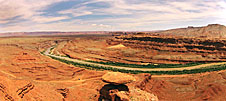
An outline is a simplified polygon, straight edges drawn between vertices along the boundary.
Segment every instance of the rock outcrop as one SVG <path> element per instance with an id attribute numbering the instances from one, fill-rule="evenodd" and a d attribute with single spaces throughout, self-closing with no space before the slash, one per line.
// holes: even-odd
<path id="1" fill-rule="evenodd" d="M 102 76 L 102 80 L 108 83 L 116 85 L 125 84 L 129 83 L 136 80 L 135 79 L 133 76 L 118 72 L 110 72 L 106 73 L 106 74 Z"/>
<path id="2" fill-rule="evenodd" d="M 151 94 L 147 92 L 133 86 L 128 86 L 125 84 L 131 83 L 131 82 L 136 80 L 133 76 L 126 74 L 114 72 L 110 72 L 103 75 L 102 80 L 107 83 L 111 83 L 103 86 L 100 91 L 100 96 L 99 100 L 103 100 L 120 101 L 132 101 L 130 100 L 139 101 L 158 101 L 158 98 L 153 94 Z"/>

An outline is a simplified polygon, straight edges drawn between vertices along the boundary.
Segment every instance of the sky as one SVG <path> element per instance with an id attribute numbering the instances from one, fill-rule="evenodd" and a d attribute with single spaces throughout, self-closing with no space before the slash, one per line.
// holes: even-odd
<path id="1" fill-rule="evenodd" d="M 226 25 L 226 0 L 0 0 L 0 32 L 15 32 L 48 31 L 145 31 L 162 30 L 167 29 L 184 27 L 191 26 L 204 26 L 210 24 L 219 24 Z"/>

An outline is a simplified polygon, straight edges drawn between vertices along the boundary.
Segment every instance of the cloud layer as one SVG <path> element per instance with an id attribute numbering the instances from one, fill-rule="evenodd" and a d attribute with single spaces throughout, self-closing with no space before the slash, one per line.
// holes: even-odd
<path id="1" fill-rule="evenodd" d="M 126 30 L 130 31 L 143 30 L 156 30 L 172 28 L 179 27 L 185 27 L 191 25 L 196 26 L 205 25 L 211 23 L 217 23 L 226 25 L 226 1 L 224 0 L 160 0 L 0 0 L 0 32 L 21 31 L 84 31 L 107 30 L 109 31 L 114 30 Z"/>

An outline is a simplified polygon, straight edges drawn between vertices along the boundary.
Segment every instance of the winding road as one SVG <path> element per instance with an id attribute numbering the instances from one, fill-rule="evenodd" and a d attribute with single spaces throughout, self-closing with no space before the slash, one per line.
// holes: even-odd
<path id="1" fill-rule="evenodd" d="M 76 59 L 74 59 L 66 57 L 58 56 L 50 54 L 51 50 L 51 48 L 54 48 L 52 47 L 48 48 L 44 53 L 44 55 L 51 56 L 56 58 L 63 59 L 68 61 L 77 62 L 75 63 L 85 64 L 97 66 L 101 66 L 107 68 L 114 68 L 118 69 L 131 70 L 146 71 L 177 71 L 190 70 L 194 69 L 203 68 L 215 65 L 219 65 L 226 64 L 226 62 L 212 63 L 207 64 L 203 64 L 195 66 L 188 67 L 174 68 L 133 68 L 127 67 L 117 66 L 107 65 L 95 63 L 84 61 Z"/>

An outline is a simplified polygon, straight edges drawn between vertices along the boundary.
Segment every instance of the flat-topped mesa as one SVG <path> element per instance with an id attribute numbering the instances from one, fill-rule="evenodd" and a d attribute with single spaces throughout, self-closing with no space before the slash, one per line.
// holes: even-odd
<path id="1" fill-rule="evenodd" d="M 127 74 L 126 74 L 118 72 L 110 72 L 106 73 L 106 74 L 102 76 L 102 80 L 105 82 L 116 85 L 125 84 L 126 84 L 137 80 L 132 76 Z"/>
<path id="2" fill-rule="evenodd" d="M 224 25 L 218 24 L 208 24 L 208 26 L 219 26 L 224 27 Z"/>

